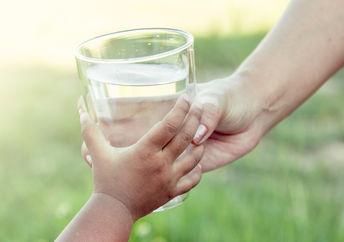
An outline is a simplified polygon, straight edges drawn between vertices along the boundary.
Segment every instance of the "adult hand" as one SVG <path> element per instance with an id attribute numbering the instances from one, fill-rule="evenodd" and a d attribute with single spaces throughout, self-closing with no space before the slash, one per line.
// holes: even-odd
<path id="1" fill-rule="evenodd" d="M 194 139 L 194 143 L 204 145 L 205 149 L 204 155 L 201 162 L 203 172 L 209 171 L 223 166 L 236 160 L 250 151 L 257 145 L 264 133 L 258 115 L 262 109 L 263 104 L 258 102 L 259 99 L 255 97 L 255 90 L 245 85 L 245 81 L 239 76 L 234 75 L 224 79 L 220 79 L 198 85 L 198 92 L 194 102 L 203 107 L 203 112 L 200 125 Z"/>

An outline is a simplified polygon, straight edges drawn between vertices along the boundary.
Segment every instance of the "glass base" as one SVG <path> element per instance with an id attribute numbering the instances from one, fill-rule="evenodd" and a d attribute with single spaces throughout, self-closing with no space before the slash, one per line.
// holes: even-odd
<path id="1" fill-rule="evenodd" d="M 181 195 L 180 195 L 174 198 L 165 204 L 153 211 L 154 212 L 158 212 L 165 211 L 165 210 L 173 208 L 180 205 L 188 196 L 188 193 L 186 193 Z"/>

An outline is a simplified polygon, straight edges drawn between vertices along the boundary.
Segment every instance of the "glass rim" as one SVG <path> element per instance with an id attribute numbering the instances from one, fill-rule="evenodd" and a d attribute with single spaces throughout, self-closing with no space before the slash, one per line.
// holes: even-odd
<path id="1" fill-rule="evenodd" d="M 169 56 L 177 53 L 186 49 L 192 45 L 194 40 L 193 36 L 188 32 L 182 30 L 170 28 L 140 28 L 136 29 L 131 29 L 122 31 L 114 32 L 98 36 L 84 41 L 77 46 L 75 50 L 75 57 L 80 60 L 92 63 L 114 64 L 133 63 L 148 61 L 154 60 Z M 161 53 L 151 55 L 139 57 L 126 58 L 110 59 L 97 58 L 89 57 L 85 56 L 80 53 L 81 48 L 82 48 L 87 44 L 94 41 L 103 39 L 111 37 L 117 37 L 123 35 L 127 33 L 141 32 L 145 32 L 148 31 L 161 31 L 170 32 L 182 35 L 186 38 L 186 43 L 182 45 L 171 50 L 166 51 Z"/>

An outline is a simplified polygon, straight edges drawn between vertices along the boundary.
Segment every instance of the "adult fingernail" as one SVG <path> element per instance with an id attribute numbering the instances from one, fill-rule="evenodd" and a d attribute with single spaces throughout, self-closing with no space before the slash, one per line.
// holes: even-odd
<path id="1" fill-rule="evenodd" d="M 199 144 L 202 139 L 206 133 L 207 131 L 207 127 L 205 125 L 201 124 L 200 124 L 197 130 L 193 140 L 195 143 Z"/>
<path id="2" fill-rule="evenodd" d="M 80 107 L 78 110 L 79 115 L 81 115 L 83 111 Z"/>

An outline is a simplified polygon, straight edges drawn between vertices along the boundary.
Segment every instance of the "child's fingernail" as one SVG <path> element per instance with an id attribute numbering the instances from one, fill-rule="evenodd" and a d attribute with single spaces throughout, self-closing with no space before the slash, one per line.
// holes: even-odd
<path id="1" fill-rule="evenodd" d="M 86 155 L 86 159 L 91 165 L 92 163 L 92 159 L 91 155 Z"/>
<path id="2" fill-rule="evenodd" d="M 199 126 L 194 137 L 193 141 L 198 144 L 199 144 L 202 139 L 206 133 L 207 131 L 207 129 L 205 125 L 202 124 L 200 125 Z"/>
<path id="3" fill-rule="evenodd" d="M 202 171 L 202 165 L 200 164 L 198 164 L 198 166 Z"/>
<path id="4" fill-rule="evenodd" d="M 81 115 L 83 111 L 80 107 L 78 111 L 79 115 Z"/>

